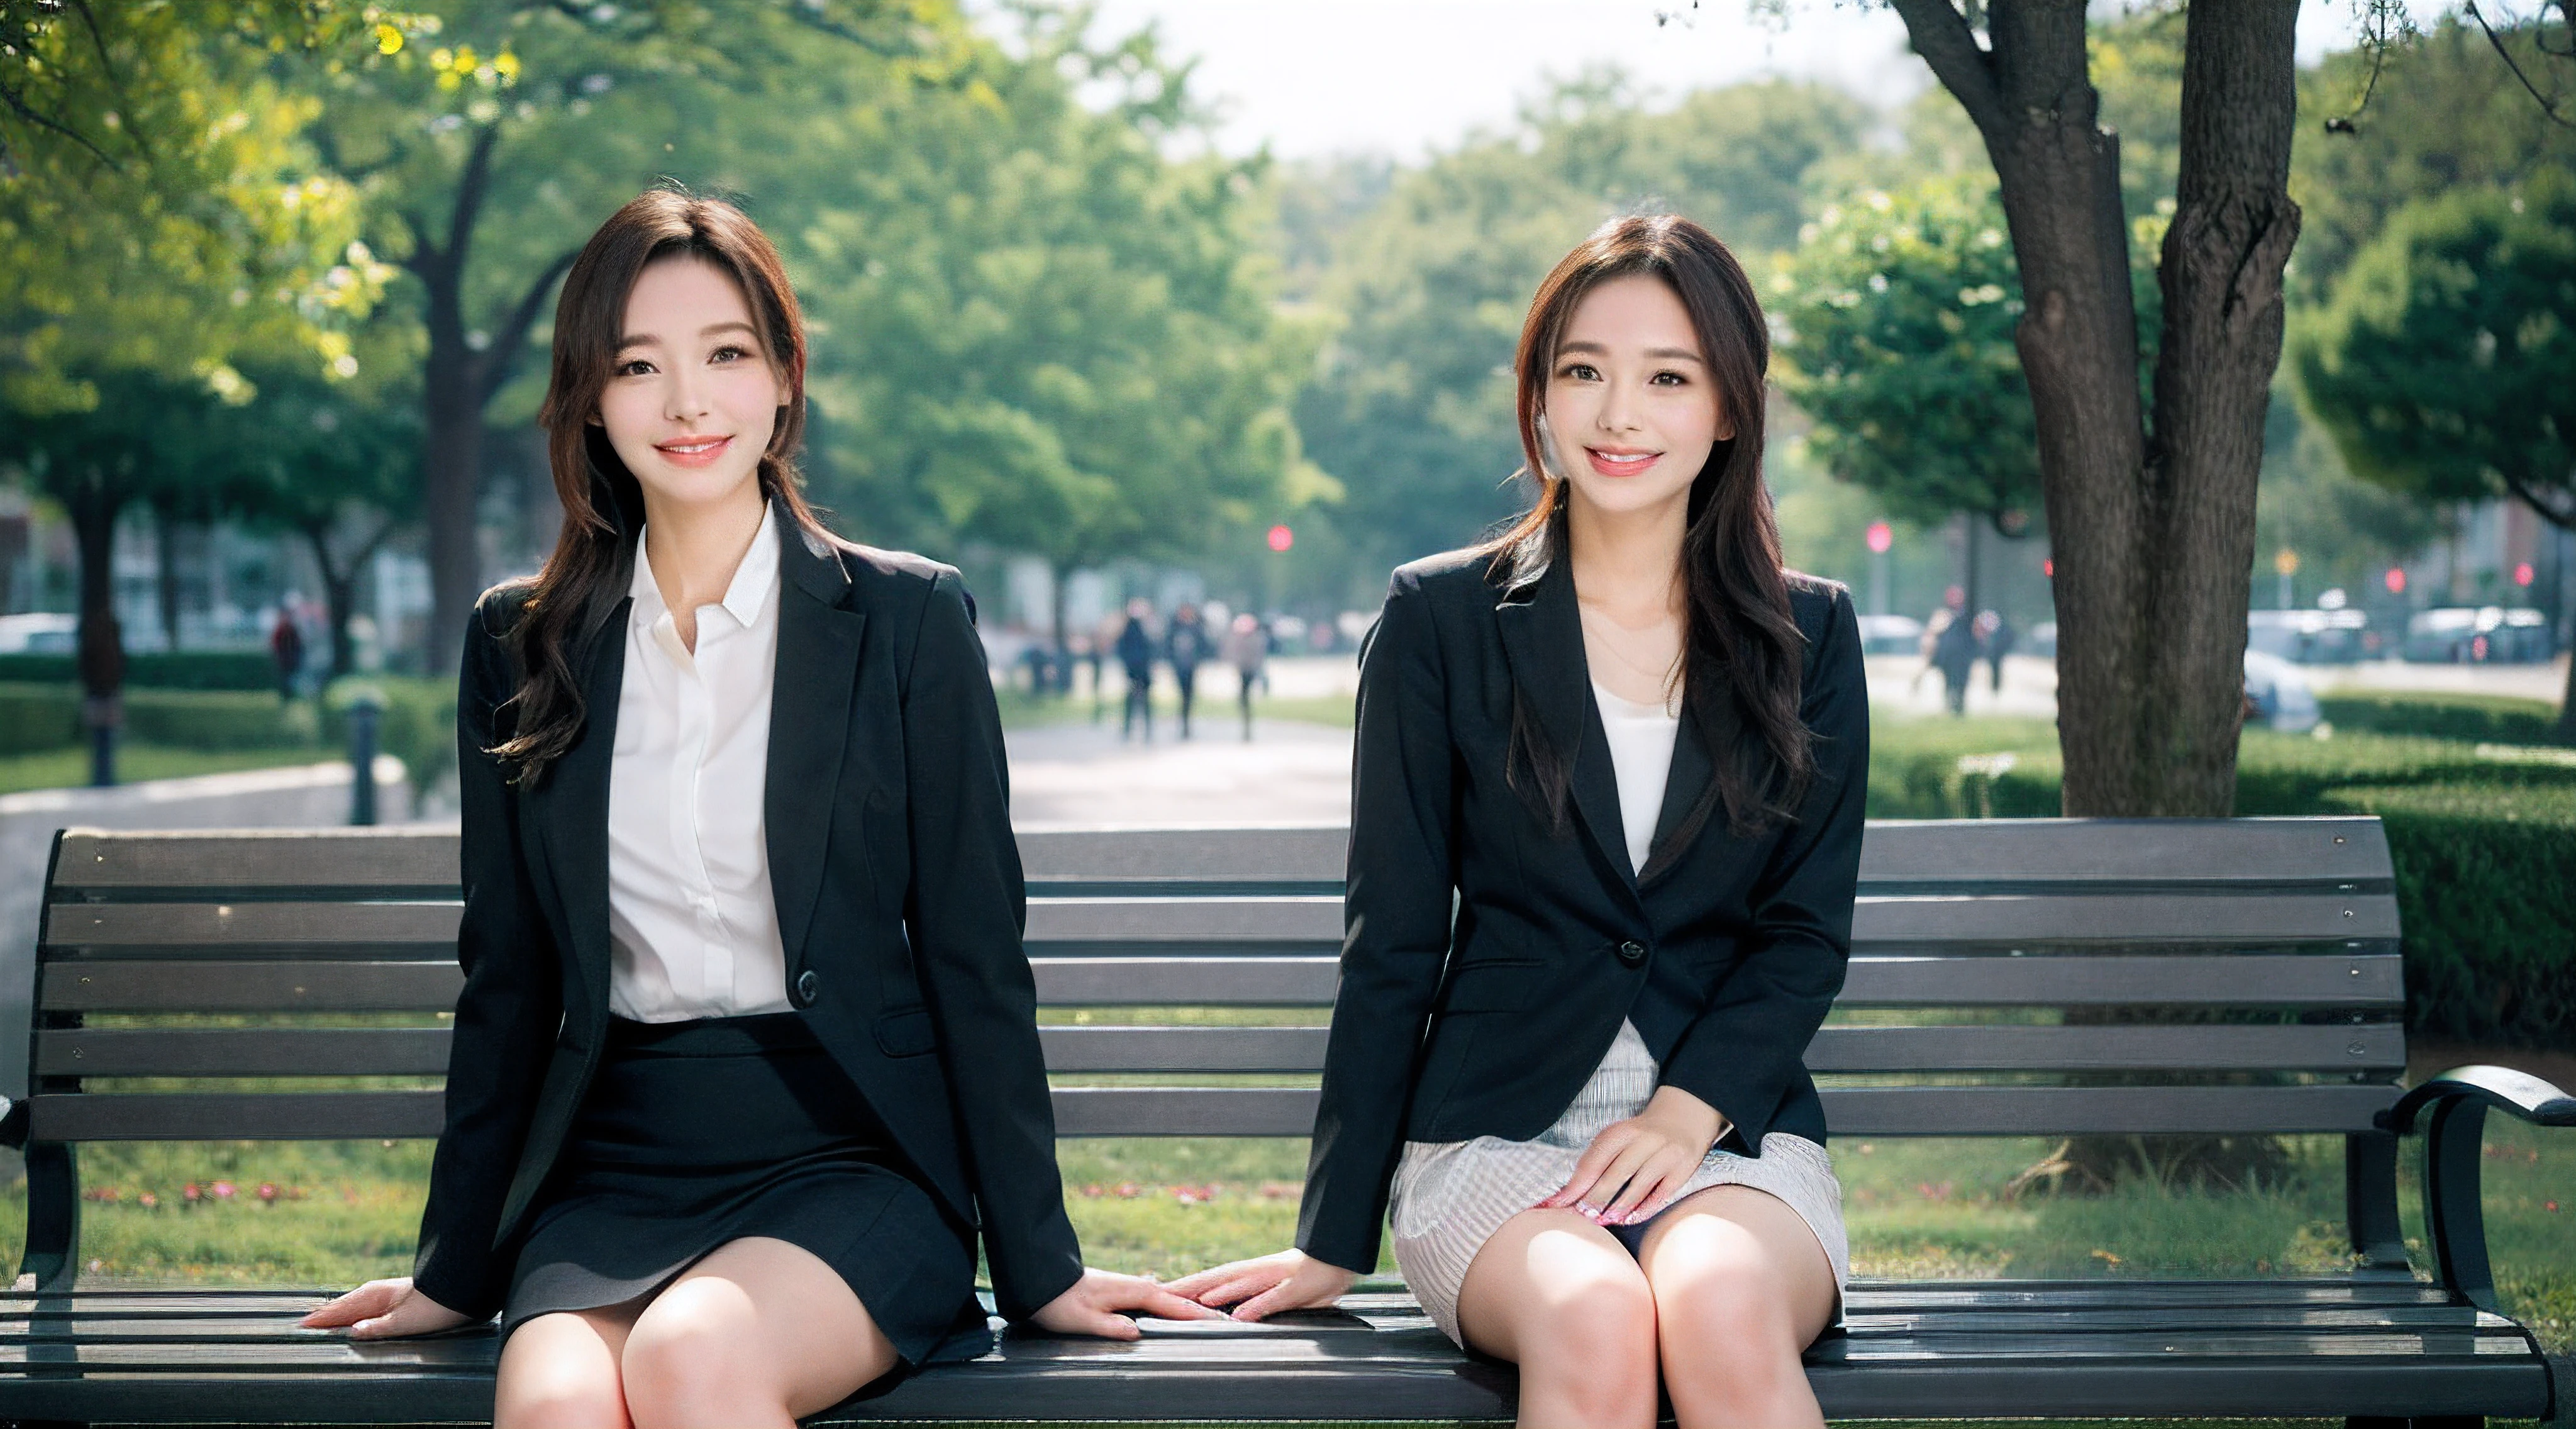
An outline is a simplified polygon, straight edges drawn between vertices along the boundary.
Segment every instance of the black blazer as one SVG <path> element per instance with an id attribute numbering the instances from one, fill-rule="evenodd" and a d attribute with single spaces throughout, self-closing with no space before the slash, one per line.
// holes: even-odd
<path id="1" fill-rule="evenodd" d="M 971 603 L 956 570 L 913 555 L 814 540 L 778 508 L 782 560 L 776 670 L 765 789 L 766 840 L 792 1001 L 937 1195 L 984 1236 L 998 1307 L 1016 1319 L 1046 1304 L 1081 1275 L 1079 1247 L 1063 1208 L 1049 1095 L 1034 1020 L 1034 983 L 1021 946 L 1025 890 L 1008 814 L 1004 744 Z M 442 1304 L 479 1318 L 498 1309 L 512 1271 L 506 1246 L 547 1177 L 599 1058 L 609 1015 L 608 796 L 630 603 L 624 599 L 573 659 L 585 682 L 588 720 L 576 743 L 530 787 L 513 786 L 487 750 L 507 736 L 517 678 L 504 638 L 526 590 L 504 586 L 482 600 L 466 637 L 459 704 L 464 910 L 458 952 L 467 980 L 456 1011 L 443 1133 L 436 1152 L 415 1271 L 417 1287 Z"/>
<path id="2" fill-rule="evenodd" d="M 1572 575 L 1562 559 L 1519 597 L 1508 596 L 1481 553 L 1457 552 L 1401 567 L 1361 658 L 1344 950 L 1297 1244 L 1319 1260 L 1364 1272 L 1375 1266 L 1390 1182 L 1403 1142 L 1535 1137 L 1564 1113 L 1627 1019 L 1634 1021 L 1668 1083 L 1692 1092 L 1729 1118 L 1728 1148 L 1753 1155 L 1772 1129 L 1824 1141 L 1823 1110 L 1801 1057 L 1844 979 L 1861 839 L 1868 735 L 1866 691 L 1854 608 L 1840 584 L 1792 574 L 1791 605 L 1805 644 L 1800 717 L 1814 733 L 1817 776 L 1791 824 L 1752 839 L 1730 835 L 1721 810 L 1685 848 L 1665 845 L 1712 777 L 1711 756 L 1686 718 L 1677 738 L 1647 881 L 1630 868 L 1605 732 L 1590 691 Z M 1514 690 L 1521 689 L 1557 748 L 1574 750 L 1569 827 L 1557 833 L 1505 780 Z"/>

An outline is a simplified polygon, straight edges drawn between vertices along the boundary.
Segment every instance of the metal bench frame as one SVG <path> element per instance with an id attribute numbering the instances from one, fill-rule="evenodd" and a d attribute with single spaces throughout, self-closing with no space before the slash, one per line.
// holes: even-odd
<path id="1" fill-rule="evenodd" d="M 2576 1125 L 2576 1101 L 2534 1077 L 2473 1067 L 2405 1091 L 2399 929 L 2388 850 L 2375 818 L 1872 823 L 1843 1009 L 1872 1009 L 1874 1022 L 1829 1024 L 1809 1049 L 1837 1137 L 2194 1133 L 2342 1135 L 2352 1270 L 2341 1275 L 2238 1281 L 1859 1281 L 1849 1290 L 1846 1328 L 1809 1352 L 1810 1377 L 1830 1416 L 2343 1415 L 2357 1424 L 2458 1424 L 2552 1412 L 2550 1372 L 2530 1334 L 2498 1311 L 2478 1207 L 2479 1131 L 2490 1107 L 2545 1125 Z M 495 1343 L 490 1331 L 363 1346 L 291 1327 L 319 1293 L 77 1290 L 80 1142 L 433 1137 L 441 1127 L 439 1092 L 225 1090 L 229 1078 L 441 1075 L 443 1026 L 148 1026 L 170 1014 L 408 1013 L 425 1025 L 454 1003 L 455 835 L 411 830 L 115 835 L 74 829 L 57 839 L 39 953 L 29 1098 L 8 1109 L 0 1135 L 25 1149 L 30 1200 L 22 1292 L 0 1297 L 0 1420 L 411 1423 L 487 1418 Z M 1315 1008 L 1309 1027 L 1046 1025 L 1062 1135 L 1304 1136 L 1318 1070 L 1341 935 L 1341 828 L 1024 831 L 1031 896 L 1028 948 L 1047 1007 Z M 1372 1282 L 1341 1309 L 1250 1326 L 1152 1324 L 1142 1342 L 1112 1345 L 1012 1331 L 985 1361 L 933 1369 L 827 1419 L 1190 1419 L 1255 1410 L 1270 1419 L 1508 1419 L 1512 1372 L 1457 1353 L 1394 1283 Z M 2422 1126 L 2432 1282 L 2410 1269 L 2397 1211 L 2398 1141 Z M 2101 1026 L 2052 1023 L 2048 1011 L 2154 1008 Z M 186 1078 L 211 1090 L 131 1091 L 104 1078 Z M 1138 1084 L 1137 1073 L 1191 1075 L 1193 1086 Z"/>

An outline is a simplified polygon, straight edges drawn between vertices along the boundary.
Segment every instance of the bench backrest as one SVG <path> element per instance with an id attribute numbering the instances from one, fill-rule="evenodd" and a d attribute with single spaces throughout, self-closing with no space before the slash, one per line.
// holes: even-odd
<path id="1" fill-rule="evenodd" d="M 1837 1135 L 2369 1132 L 2405 1063 L 2397 912 L 2387 842 L 2371 817 L 2224 820 L 1876 822 L 1867 829 L 1851 972 L 1834 1017 L 1809 1049 Z M 428 1137 L 439 1131 L 459 900 L 454 833 L 395 830 L 142 834 L 68 830 L 57 842 L 39 954 L 28 1136 L 35 1141 Z M 1336 826 L 1250 829 L 1033 830 L 1019 836 L 1031 894 L 1028 933 L 1061 1132 L 1067 1136 L 1307 1134 L 1336 975 L 1345 833 Z M 365 1090 L 243 1089 L 243 1078 L 382 1078 Z"/>

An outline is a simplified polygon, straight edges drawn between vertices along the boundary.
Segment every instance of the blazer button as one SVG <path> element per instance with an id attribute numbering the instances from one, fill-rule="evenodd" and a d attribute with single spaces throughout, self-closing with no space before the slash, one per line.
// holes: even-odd
<path id="1" fill-rule="evenodd" d="M 795 999 L 800 1006 L 810 1007 L 817 1001 L 819 990 L 819 975 L 814 971 L 809 969 L 800 974 L 794 986 Z"/>
<path id="2" fill-rule="evenodd" d="M 1616 951 L 1616 956 L 1625 966 L 1634 967 L 1641 965 L 1646 960 L 1647 950 L 1641 943 L 1633 940 L 1621 942 Z"/>

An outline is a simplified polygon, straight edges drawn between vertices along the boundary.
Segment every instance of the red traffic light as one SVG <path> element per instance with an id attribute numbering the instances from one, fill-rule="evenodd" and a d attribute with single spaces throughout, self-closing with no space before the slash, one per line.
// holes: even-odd
<path id="1" fill-rule="evenodd" d="M 2407 584 L 2407 577 L 2402 567 L 2391 567 L 2386 573 L 2384 579 L 2385 588 L 2392 594 L 2404 594 Z"/>
<path id="2" fill-rule="evenodd" d="M 1268 548 L 1274 552 L 1285 552 L 1291 549 L 1294 539 L 1292 529 L 1284 523 L 1275 525 L 1269 529 L 1266 537 Z"/>
<path id="3" fill-rule="evenodd" d="M 2514 572 L 2514 580 L 2516 585 L 2523 587 L 2531 587 L 2535 578 L 2534 566 L 2529 562 L 2517 563 Z"/>
<path id="4" fill-rule="evenodd" d="M 1893 536 L 1891 525 L 1884 521 L 1872 522 L 1866 531 L 1866 545 L 1873 554 L 1885 554 L 1892 548 Z"/>

